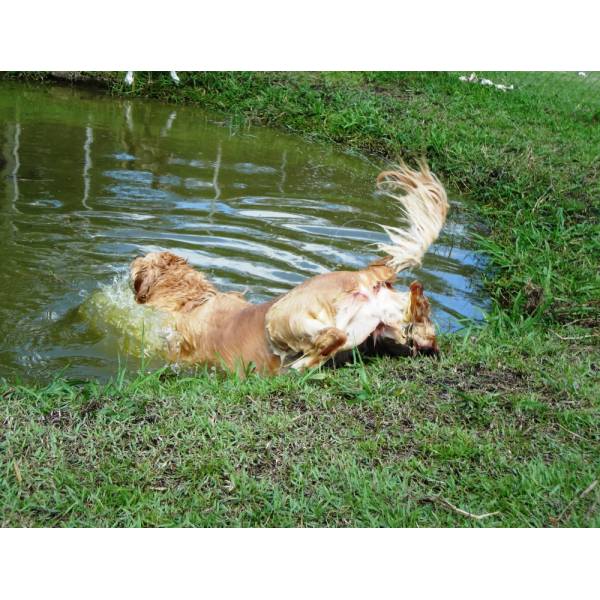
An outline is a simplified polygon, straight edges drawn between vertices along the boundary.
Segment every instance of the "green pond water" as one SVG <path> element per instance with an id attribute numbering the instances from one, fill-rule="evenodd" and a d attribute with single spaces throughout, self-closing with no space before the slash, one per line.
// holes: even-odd
<path id="1" fill-rule="evenodd" d="M 400 224 L 397 209 L 374 191 L 374 178 L 385 164 L 363 159 L 301 138 L 265 128 L 232 128 L 224 118 L 192 107 L 181 107 L 150 101 L 114 99 L 87 89 L 0 82 L 0 376 L 28 381 L 48 379 L 60 372 L 72 378 L 112 377 L 120 364 L 139 367 L 142 323 L 147 351 L 172 332 L 158 314 L 134 303 L 126 279 L 127 265 L 137 255 L 162 248 L 183 256 L 225 290 L 248 290 L 248 298 L 258 302 L 283 293 L 310 276 L 334 269 L 360 269 L 376 256 L 372 244 L 386 239 L 377 224 Z M 469 231 L 459 204 L 454 201 L 449 224 L 419 270 L 401 274 L 399 286 L 420 278 L 431 300 L 440 330 L 456 329 L 460 317 L 481 318 L 486 302 L 479 285 L 482 260 L 469 247 Z"/>

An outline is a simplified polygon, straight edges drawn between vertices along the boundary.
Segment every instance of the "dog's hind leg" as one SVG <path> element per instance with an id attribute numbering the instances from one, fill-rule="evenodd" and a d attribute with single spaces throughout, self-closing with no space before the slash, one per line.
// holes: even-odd
<path id="1" fill-rule="evenodd" d="M 291 364 L 292 369 L 300 370 L 307 368 L 316 367 L 325 362 L 331 357 L 335 355 L 338 350 L 346 344 L 348 339 L 345 332 L 335 327 L 328 327 L 321 330 L 313 340 L 310 350 L 306 352 L 303 356 Z"/>
<path id="2" fill-rule="evenodd" d="M 346 333 L 342 330 L 318 319 L 307 319 L 302 321 L 303 328 L 294 331 L 295 335 L 291 336 L 289 331 L 279 332 L 283 334 L 278 336 L 276 331 L 270 330 L 271 341 L 284 362 L 286 357 L 296 355 L 297 358 L 287 365 L 292 368 L 298 370 L 319 365 L 327 360 L 349 341 Z"/>
<path id="3" fill-rule="evenodd" d="M 313 357 L 314 364 L 310 364 L 309 366 L 314 366 L 326 360 L 345 344 L 346 344 L 348 338 L 345 332 L 335 327 L 329 327 L 322 330 L 316 337 L 314 341 L 314 348 L 311 353 Z"/>

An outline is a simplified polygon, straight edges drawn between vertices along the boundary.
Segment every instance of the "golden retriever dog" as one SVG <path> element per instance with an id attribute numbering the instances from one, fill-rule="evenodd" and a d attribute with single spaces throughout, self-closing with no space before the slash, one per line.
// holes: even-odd
<path id="1" fill-rule="evenodd" d="M 220 291 L 182 258 L 168 252 L 153 252 L 135 259 L 129 268 L 136 301 L 171 313 L 179 336 L 179 344 L 169 350 L 169 359 L 173 361 L 220 366 L 243 373 L 251 364 L 262 374 L 274 374 L 290 369 L 300 370 L 315 367 L 347 355 L 356 347 L 359 351 L 403 355 L 438 352 L 434 326 L 430 318 L 430 307 L 419 282 L 413 282 L 408 291 L 400 291 L 392 287 L 397 273 L 404 269 L 418 266 L 430 246 L 437 238 L 445 222 L 449 206 L 444 187 L 422 160 L 417 171 L 403 164 L 396 170 L 382 172 L 377 178 L 377 186 L 403 212 L 407 222 L 405 228 L 382 225 L 390 240 L 376 248 L 386 255 L 358 271 L 340 271 L 319 275 L 309 279 L 282 296 L 261 304 L 250 304 L 240 293 Z"/>

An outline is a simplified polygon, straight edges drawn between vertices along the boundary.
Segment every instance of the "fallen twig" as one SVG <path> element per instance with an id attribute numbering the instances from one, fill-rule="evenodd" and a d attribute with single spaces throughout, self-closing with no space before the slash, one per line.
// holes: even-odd
<path id="1" fill-rule="evenodd" d="M 590 485 L 577 496 L 574 498 L 569 503 L 556 519 L 556 522 L 559 523 L 576 502 L 584 497 L 588 494 L 595 488 L 598 483 L 598 480 L 594 480 Z"/>
<path id="2" fill-rule="evenodd" d="M 579 336 L 562 336 L 556 332 L 552 331 L 558 338 L 565 341 L 570 340 L 578 340 L 595 337 L 599 337 L 600 334 L 591 334 Z"/>
<path id="3" fill-rule="evenodd" d="M 433 496 L 429 497 L 425 497 L 420 500 L 423 502 L 439 503 L 446 508 L 464 516 L 478 520 L 480 520 L 492 516 L 500 514 L 500 511 L 496 511 L 491 513 L 486 513 L 478 515 L 462 509 L 454 505 L 447 500 L 439 496 Z"/>
<path id="4" fill-rule="evenodd" d="M 575 437 L 588 442 L 592 441 L 579 434 L 568 429 L 559 423 L 558 424 L 559 428 L 563 429 L 566 432 L 574 436 Z"/>

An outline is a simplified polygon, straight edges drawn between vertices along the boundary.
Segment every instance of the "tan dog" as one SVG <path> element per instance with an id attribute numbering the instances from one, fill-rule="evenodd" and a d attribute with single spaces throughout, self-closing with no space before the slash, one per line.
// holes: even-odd
<path id="1" fill-rule="evenodd" d="M 277 299 L 257 305 L 249 304 L 240 293 L 221 293 L 200 273 L 189 266 L 185 260 L 168 252 L 154 252 L 133 261 L 130 270 L 137 302 L 151 305 L 173 315 L 181 343 L 169 352 L 171 360 L 220 366 L 243 371 L 252 363 L 260 373 L 277 373 L 289 368 L 300 369 L 317 366 L 354 348 L 396 354 L 437 353 L 435 330 L 430 318 L 430 307 L 419 282 L 413 282 L 408 292 L 400 292 L 392 286 L 397 273 L 403 269 L 419 265 L 429 246 L 437 239 L 447 215 L 448 203 L 445 188 L 423 161 L 417 171 L 403 164 L 397 170 L 380 173 L 376 185 L 403 208 L 408 222 L 407 230 L 383 225 L 391 243 L 378 245 L 387 255 L 358 272 L 338 271 L 313 277 Z"/>

